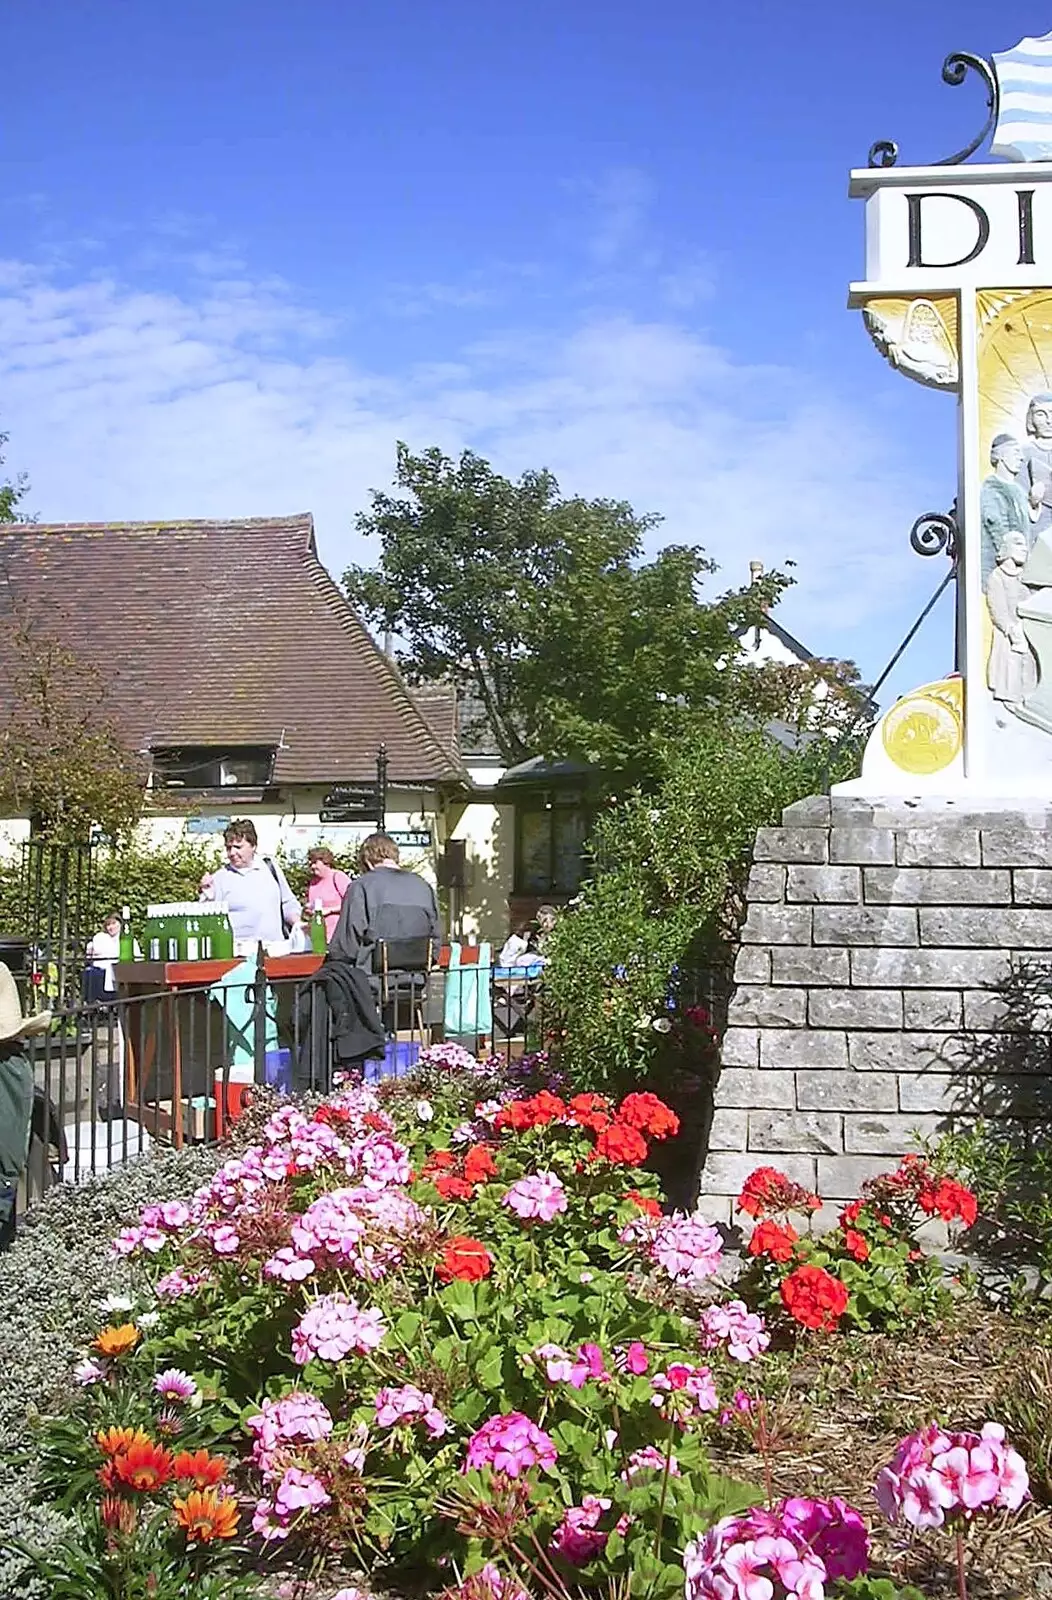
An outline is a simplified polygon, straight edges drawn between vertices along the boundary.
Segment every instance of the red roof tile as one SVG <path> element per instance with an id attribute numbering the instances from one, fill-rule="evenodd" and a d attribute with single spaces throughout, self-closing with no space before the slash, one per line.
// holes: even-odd
<path id="1" fill-rule="evenodd" d="M 365 782 L 374 777 L 377 747 L 386 741 L 390 783 L 429 783 L 463 774 L 452 742 L 425 717 L 392 662 L 380 651 L 317 556 L 312 517 L 302 513 L 284 518 L 156 523 L 15 525 L 0 528 L 0 573 L 14 598 L 53 616 L 60 639 L 95 662 L 112 666 L 112 703 L 132 747 L 280 743 L 274 782 L 309 783 Z"/>

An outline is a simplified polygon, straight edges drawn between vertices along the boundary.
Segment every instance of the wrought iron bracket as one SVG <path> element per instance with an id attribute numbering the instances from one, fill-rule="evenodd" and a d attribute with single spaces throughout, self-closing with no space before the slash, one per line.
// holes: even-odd
<path id="1" fill-rule="evenodd" d="M 918 517 L 911 528 L 909 538 L 912 549 L 921 556 L 930 557 L 945 553 L 950 560 L 952 572 L 956 572 L 960 555 L 960 533 L 957 517 L 957 502 L 948 513 L 927 512 Z"/>
<path id="2" fill-rule="evenodd" d="M 936 166 L 961 164 L 976 152 L 993 130 L 997 121 L 1000 95 L 995 66 L 986 58 L 963 52 L 954 52 L 947 56 L 942 66 L 942 79 L 947 85 L 955 87 L 964 83 L 970 70 L 982 78 L 987 90 L 987 119 L 977 136 L 962 149 L 949 156 L 928 164 Z M 886 168 L 898 164 L 899 146 L 894 140 L 877 140 L 870 148 L 867 164 L 872 168 Z"/>

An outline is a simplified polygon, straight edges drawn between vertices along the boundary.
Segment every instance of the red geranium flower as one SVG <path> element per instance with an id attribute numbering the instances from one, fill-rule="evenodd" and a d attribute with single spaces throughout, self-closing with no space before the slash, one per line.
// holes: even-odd
<path id="1" fill-rule="evenodd" d="M 738 1201 L 738 1208 L 757 1219 L 767 1213 L 782 1213 L 792 1211 L 813 1211 L 819 1209 L 821 1203 L 817 1195 L 792 1181 L 784 1174 L 771 1167 L 760 1167 L 747 1178 Z"/>
<path id="2" fill-rule="evenodd" d="M 474 1193 L 473 1185 L 462 1178 L 454 1175 L 438 1176 L 434 1181 L 435 1187 L 441 1197 L 448 1200 L 470 1200 Z"/>
<path id="3" fill-rule="evenodd" d="M 934 1188 L 926 1187 L 918 1194 L 918 1204 L 929 1215 L 938 1214 L 943 1220 L 950 1222 L 959 1220 L 970 1226 L 975 1222 L 978 1209 L 976 1196 L 968 1189 L 951 1178 L 941 1178 Z"/>
<path id="4" fill-rule="evenodd" d="M 848 1304 L 848 1291 L 842 1281 L 821 1268 L 811 1265 L 801 1265 L 786 1277 L 780 1285 L 780 1293 L 785 1308 L 793 1318 L 803 1326 L 821 1331 L 834 1331 Z"/>
<path id="5" fill-rule="evenodd" d="M 475 1144 L 466 1154 L 463 1170 L 465 1179 L 472 1183 L 485 1183 L 488 1179 L 497 1175 L 497 1167 L 490 1149 L 485 1144 Z"/>
<path id="6" fill-rule="evenodd" d="M 448 1171 L 455 1168 L 457 1158 L 451 1150 L 440 1149 L 433 1152 L 428 1158 L 422 1170 L 422 1176 L 428 1176 L 434 1172 Z"/>
<path id="7" fill-rule="evenodd" d="M 600 1131 L 596 1143 L 596 1153 L 612 1163 L 637 1167 L 646 1159 L 648 1148 L 646 1141 L 638 1131 L 618 1122 Z"/>
<path id="8" fill-rule="evenodd" d="M 660 1203 L 654 1198 L 645 1196 L 636 1190 L 631 1190 L 624 1196 L 625 1200 L 633 1203 L 646 1215 L 660 1219 L 663 1215 Z"/>
<path id="9" fill-rule="evenodd" d="M 870 1256 L 870 1245 L 863 1235 L 856 1230 L 846 1226 L 843 1231 L 844 1235 L 844 1246 L 848 1253 L 858 1262 L 864 1262 Z"/>
<path id="10" fill-rule="evenodd" d="M 770 1220 L 763 1220 L 758 1223 L 751 1236 L 748 1247 L 749 1253 L 754 1256 L 767 1255 L 775 1262 L 786 1263 L 791 1259 L 799 1236 L 790 1225 L 781 1226 Z"/>
<path id="11" fill-rule="evenodd" d="M 475 1282 L 489 1276 L 492 1268 L 492 1260 L 485 1246 L 479 1241 L 468 1236 L 457 1235 L 450 1238 L 445 1245 L 437 1267 L 437 1275 L 444 1282 L 455 1280 Z"/>
<path id="12" fill-rule="evenodd" d="M 617 1121 L 659 1140 L 678 1134 L 680 1124 L 677 1115 L 652 1092 L 637 1092 L 628 1095 L 616 1110 Z"/>
<path id="13" fill-rule="evenodd" d="M 841 1227 L 845 1228 L 853 1226 L 857 1221 L 863 1209 L 863 1200 L 856 1200 L 843 1208 L 840 1212 L 839 1219 Z"/>
<path id="14" fill-rule="evenodd" d="M 596 1093 L 582 1093 L 570 1098 L 568 1109 L 575 1122 L 582 1127 L 598 1133 L 610 1124 L 613 1119 L 609 1099 Z"/>

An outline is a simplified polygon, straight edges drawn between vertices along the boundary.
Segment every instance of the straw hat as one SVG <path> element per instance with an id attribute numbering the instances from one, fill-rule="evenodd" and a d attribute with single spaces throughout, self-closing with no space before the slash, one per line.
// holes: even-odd
<path id="1" fill-rule="evenodd" d="M 0 962 L 0 1043 L 43 1033 L 50 1027 L 52 1016 L 50 1009 L 27 1018 L 23 1016 L 20 998 L 14 978 L 9 968 Z"/>

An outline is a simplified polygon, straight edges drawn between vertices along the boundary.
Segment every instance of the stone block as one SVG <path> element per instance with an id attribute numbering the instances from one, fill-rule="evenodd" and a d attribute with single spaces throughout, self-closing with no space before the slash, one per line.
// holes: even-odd
<path id="1" fill-rule="evenodd" d="M 903 1024 L 907 1030 L 951 1031 L 961 1028 L 963 1020 L 962 993 L 954 990 L 921 990 L 903 992 L 904 1011 Z"/>
<path id="2" fill-rule="evenodd" d="M 809 992 L 808 1005 L 808 1023 L 812 1028 L 855 1029 L 901 1029 L 903 1025 L 903 1001 L 901 991 L 889 989 L 874 989 L 846 988 L 842 989 L 814 989 Z"/>
<path id="3" fill-rule="evenodd" d="M 880 904 L 918 906 L 994 905 L 1005 906 L 1011 903 L 1011 877 L 1007 869 L 934 867 L 902 868 L 871 867 L 863 870 L 864 898 L 867 904 Z"/>
<path id="4" fill-rule="evenodd" d="M 994 991 L 967 992 L 963 998 L 963 1025 L 966 1030 L 978 1032 L 996 1030 L 1012 1032 L 1029 1030 L 1032 1019 L 1029 1008 L 1021 1005 L 1017 1008 L 1009 1004 L 1006 996 Z"/>
<path id="5" fill-rule="evenodd" d="M 917 1148 L 919 1141 L 937 1134 L 946 1124 L 946 1119 L 933 1114 L 893 1114 L 862 1113 L 844 1115 L 844 1147 L 847 1152 L 862 1154 L 884 1154 L 895 1157 Z"/>
<path id="6" fill-rule="evenodd" d="M 1052 868 L 1052 832 L 1047 828 L 1022 825 L 1002 824 L 982 831 L 982 863 L 988 866 Z"/>
<path id="7" fill-rule="evenodd" d="M 1025 952 L 1052 950 L 1052 909 L 996 908 L 962 908 L 950 909 L 925 908 L 919 912 L 921 941 L 924 945 L 940 947 L 994 947 Z"/>
<path id="8" fill-rule="evenodd" d="M 1034 868 L 1019 868 L 1011 872 L 1014 904 L 1019 905 L 1052 906 L 1052 869 Z"/>
<path id="9" fill-rule="evenodd" d="M 811 1029 L 799 1030 L 771 1030 L 762 1030 L 760 1036 L 761 1066 L 768 1069 L 801 1068 L 844 1068 L 848 1067 L 847 1038 L 846 1033 Z"/>
<path id="10" fill-rule="evenodd" d="M 818 827 L 828 826 L 831 813 L 831 797 L 827 795 L 811 795 L 791 804 L 783 809 L 782 821 L 785 826 L 800 825 Z"/>
<path id="11" fill-rule="evenodd" d="M 1022 1076 L 1002 1075 L 983 1085 L 983 1113 L 988 1116 L 995 1114 L 1000 1119 L 1008 1118 L 1013 1120 L 1039 1117 L 1046 1121 L 1052 1109 L 1052 1082 L 1045 1076 L 1034 1074 Z"/>
<path id="12" fill-rule="evenodd" d="M 768 984 L 771 979 L 771 954 L 769 950 L 758 946 L 741 946 L 736 957 L 734 972 L 735 982 L 741 984 Z"/>
<path id="13" fill-rule="evenodd" d="M 948 823 L 913 827 L 896 831 L 896 864 L 905 867 L 977 867 L 984 864 L 981 851 L 979 829 Z M 990 865 L 998 865 L 1007 863 L 986 862 Z"/>
<path id="14" fill-rule="evenodd" d="M 727 1023 L 732 1026 L 753 1026 L 761 1028 L 804 1027 L 807 1019 L 807 992 L 803 989 L 751 986 L 743 986 L 738 988 L 730 1004 Z"/>
<path id="15" fill-rule="evenodd" d="M 840 1154 L 843 1149 L 840 1114 L 824 1112 L 783 1112 L 757 1111 L 748 1114 L 748 1151 L 787 1153 Z"/>
<path id="16" fill-rule="evenodd" d="M 755 1068 L 731 1068 L 723 1067 L 714 1092 L 714 1104 L 719 1109 L 776 1109 L 787 1110 L 795 1108 L 795 1087 L 792 1074 L 782 1071 L 762 1071 Z"/>
<path id="17" fill-rule="evenodd" d="M 892 831 L 866 826 L 834 826 L 830 833 L 829 860 L 837 864 L 880 865 L 893 865 L 895 860 L 895 839 Z"/>
<path id="18" fill-rule="evenodd" d="M 895 1111 L 899 1110 L 898 1079 L 894 1073 L 862 1073 L 850 1071 L 798 1072 L 796 1078 L 796 1102 L 799 1110 L 834 1111 Z"/>
<path id="19" fill-rule="evenodd" d="M 856 1198 L 863 1182 L 869 1179 L 880 1176 L 893 1169 L 894 1164 L 887 1159 L 872 1155 L 857 1155 L 819 1157 L 817 1163 L 817 1192 L 825 1201 L 841 1201 Z"/>
<path id="20" fill-rule="evenodd" d="M 856 1032 L 848 1036 L 849 1061 L 852 1068 L 860 1072 L 893 1072 L 916 1073 L 928 1070 L 956 1071 L 964 1064 L 968 1054 L 968 1044 L 948 1033 Z"/>
<path id="21" fill-rule="evenodd" d="M 823 903 L 857 905 L 861 899 L 861 875 L 858 866 L 821 866 L 795 865 L 789 867 L 785 898 L 790 903 Z"/>
<path id="22" fill-rule="evenodd" d="M 820 864 L 827 860 L 828 850 L 828 832 L 822 828 L 790 826 L 786 827 L 766 827 L 758 830 L 752 856 L 756 862 L 770 862 L 789 863 L 804 862 Z"/>
<path id="23" fill-rule="evenodd" d="M 797 906 L 791 907 L 759 904 L 749 906 L 746 921 L 741 934 L 742 943 L 774 945 L 810 945 L 812 911 L 810 907 Z"/>
<path id="24" fill-rule="evenodd" d="M 720 1060 L 723 1068 L 756 1068 L 759 1064 L 759 1032 L 756 1028 L 735 1027 L 726 1029 L 720 1048 Z"/>
<path id="25" fill-rule="evenodd" d="M 955 988 L 989 987 L 1001 980 L 1010 969 L 1010 954 L 1006 951 L 949 949 L 939 950 L 859 949 L 850 951 L 851 982 L 864 987 Z"/>
<path id="26" fill-rule="evenodd" d="M 899 1108 L 903 1113 L 935 1113 L 950 1114 L 960 1109 L 967 1098 L 967 1086 L 961 1078 L 949 1074 L 936 1072 L 924 1072 L 917 1074 L 909 1073 L 898 1076 Z"/>
<path id="27" fill-rule="evenodd" d="M 756 1156 L 745 1153 L 733 1153 L 713 1152 L 706 1160 L 701 1177 L 701 1195 L 711 1194 L 735 1196 L 739 1194 L 746 1180 L 759 1166 L 767 1164 Z M 792 1154 L 778 1161 L 778 1167 L 790 1180 L 811 1190 L 815 1189 L 816 1165 L 814 1156 Z"/>
<path id="28" fill-rule="evenodd" d="M 754 863 L 750 870 L 747 887 L 747 903 L 781 903 L 785 900 L 786 866 L 774 863 Z"/>
<path id="29" fill-rule="evenodd" d="M 830 945 L 851 947 L 872 946 L 884 948 L 895 946 L 914 946 L 918 944 L 917 913 L 912 908 L 884 906 L 876 907 L 830 907 L 820 906 L 813 911 L 813 941 L 816 946 Z"/>
<path id="30" fill-rule="evenodd" d="M 731 1152 L 741 1152 L 747 1149 L 748 1127 L 749 1113 L 743 1109 L 723 1109 L 713 1119 L 707 1146 L 710 1151 Z"/>
<path id="31" fill-rule="evenodd" d="M 772 980 L 775 984 L 846 986 L 850 981 L 849 957 L 846 949 L 799 947 L 777 947 L 771 950 Z"/>

